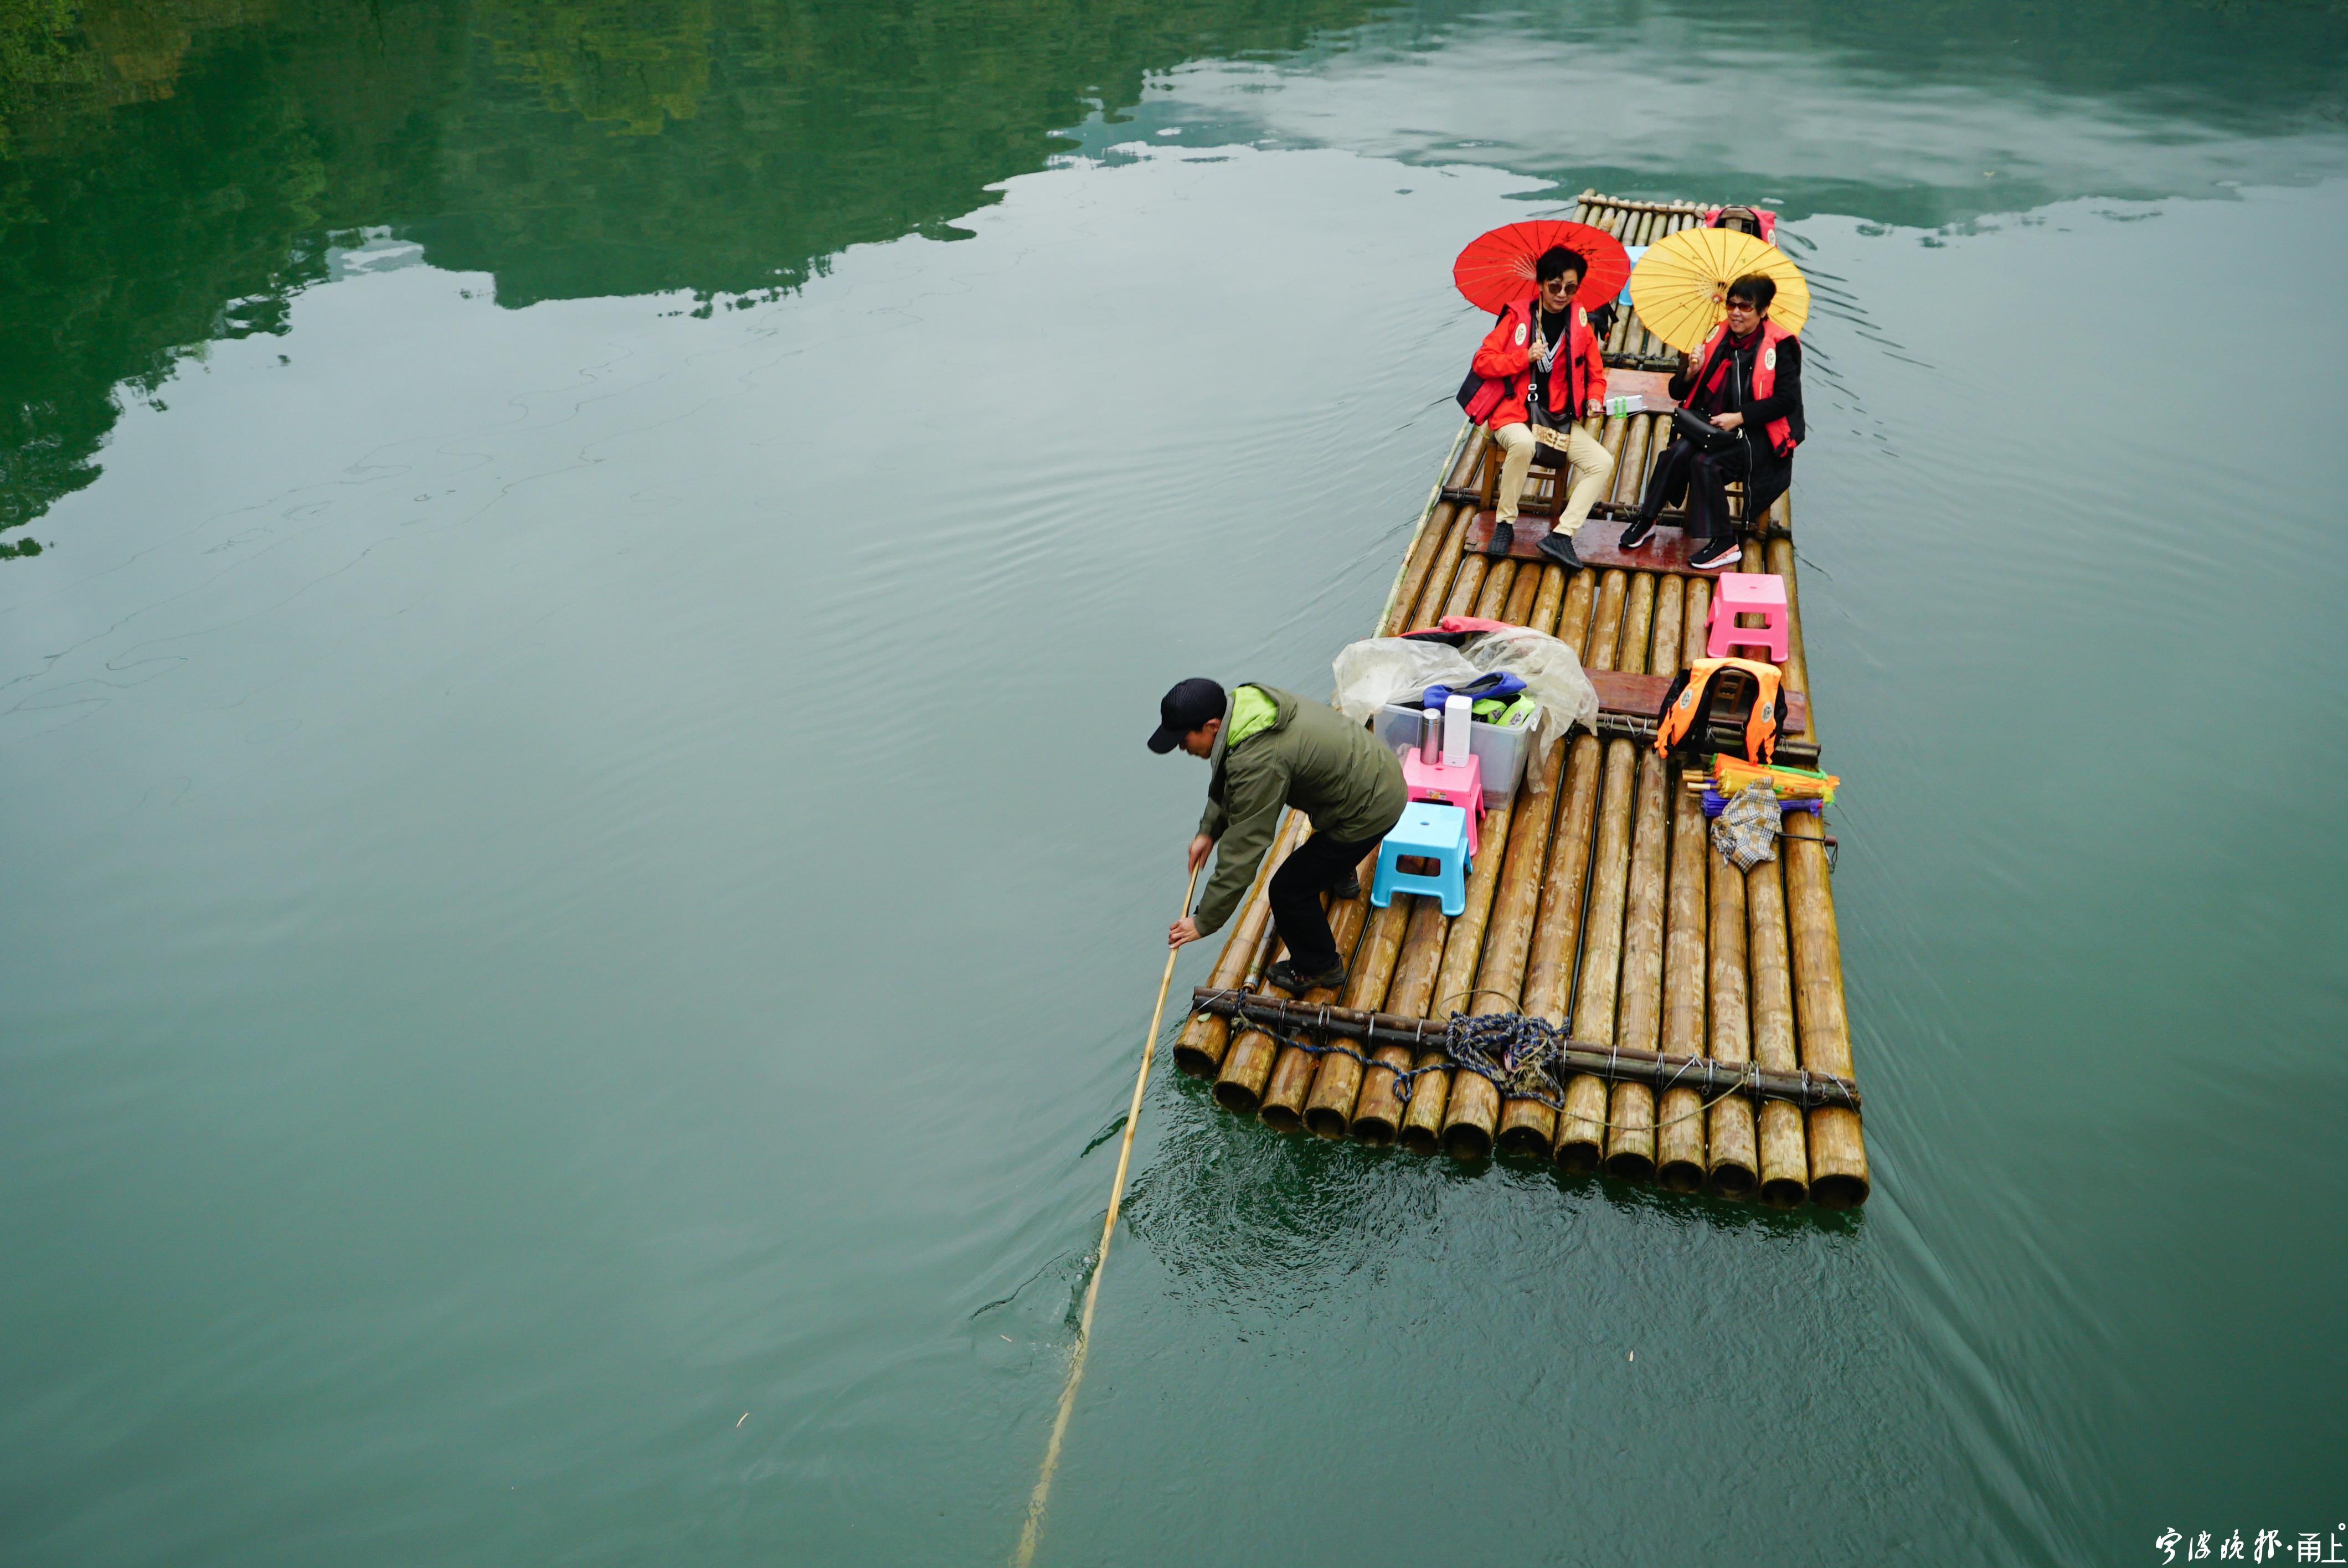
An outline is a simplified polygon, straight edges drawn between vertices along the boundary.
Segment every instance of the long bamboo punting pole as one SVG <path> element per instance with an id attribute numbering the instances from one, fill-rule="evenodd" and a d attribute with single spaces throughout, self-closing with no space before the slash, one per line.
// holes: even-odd
<path id="1" fill-rule="evenodd" d="M 1565 1024 L 1577 956 L 1603 748 L 1596 737 L 1581 733 L 1565 741 L 1566 758 L 1550 837 L 1550 850 L 1541 886 L 1521 991 L 1523 1013 L 1555 1026 Z M 1541 1100 L 1513 1096 L 1505 1101 L 1494 1134 L 1497 1148 L 1509 1153 L 1546 1155 L 1553 1143 L 1558 1112 Z"/>
<path id="2" fill-rule="evenodd" d="M 1859 1091 L 1850 1081 L 1803 1071 L 1777 1073 L 1700 1059 L 1684 1059 L 1628 1050 L 1574 1039 L 1563 1043 L 1569 1068 L 1617 1081 L 1660 1086 L 1675 1081 L 1691 1083 L 1710 1093 L 1739 1093 L 1785 1101 L 1797 1108 L 1861 1105 Z M 1397 1044 L 1439 1050 L 1452 1020 L 1387 1013 L 1371 1014 L 1331 1006 L 1323 1007 L 1274 996 L 1210 991 L 1202 988 L 1194 992 L 1193 1006 L 1241 1018 L 1251 1025 L 1376 1045 Z"/>
<path id="3" fill-rule="evenodd" d="M 1389 1011 L 1422 1016 L 1429 1010 L 1444 948 L 1446 921 L 1437 898 L 1399 895 L 1413 903 L 1386 1003 Z M 1374 1064 L 1365 1071 L 1349 1131 L 1356 1138 L 1371 1144 L 1395 1142 L 1404 1115 L 1404 1103 L 1397 1091 L 1396 1073 L 1419 1065 L 1416 1054 L 1408 1046 L 1385 1045 L 1368 1052 Z M 1417 1094 L 1442 1096 L 1446 1087 L 1439 1076 L 1419 1081 Z"/>
<path id="4" fill-rule="evenodd" d="M 1410 914 L 1411 898 L 1405 895 L 1384 909 L 1373 909 L 1361 939 L 1343 1004 L 1347 1007 L 1372 1011 L 1385 1005 Z M 1305 1129 L 1320 1136 L 1336 1139 L 1348 1132 L 1362 1081 L 1363 1065 L 1350 1057 L 1332 1052 L 1322 1057 L 1303 1112 Z"/>
<path id="5" fill-rule="evenodd" d="M 1016 1568 L 1029 1568 L 1036 1548 L 1053 1481 L 1086 1359 L 1100 1286 L 1121 1205 L 1134 1139 L 1179 950 L 1169 947 L 1127 1116 L 1101 1236 L 1081 1310 L 1076 1348 L 1014 1559 Z M 1181 907 L 1187 915 L 1199 876 L 1198 867 L 1191 867 Z"/>
<path id="6" fill-rule="evenodd" d="M 1467 882 L 1465 909 L 1450 921 L 1435 989 L 1434 1017 L 1471 1012 L 1477 963 L 1505 862 L 1505 850 L 1519 802 L 1512 802 L 1487 810 L 1480 830 L 1481 853 L 1476 856 Z M 1416 1079 L 1398 1136 L 1403 1146 L 1416 1153 L 1431 1153 L 1437 1150 L 1449 1093 L 1448 1074 L 1437 1071 Z M 1440 1083 L 1442 1092 L 1431 1092 Z"/>
<path id="7" fill-rule="evenodd" d="M 1257 1113 L 1265 1123 L 1282 1133 L 1302 1130 L 1303 1104 L 1318 1068 L 1318 1055 L 1284 1045 L 1279 1051 L 1263 1089 Z M 1352 899 L 1332 902 L 1329 912 L 1331 932 L 1340 957 L 1350 957 L 1365 927 L 1368 911 L 1366 897 L 1376 858 L 1375 850 L 1358 866 L 1356 873 L 1364 895 Z M 1341 989 L 1323 988 L 1308 991 L 1302 999 L 1311 1003 L 1339 1002 Z"/>
<path id="8" fill-rule="evenodd" d="M 1852 1066 L 1839 958 L 1838 937 L 1819 821 L 1810 814 L 1790 813 L 1778 845 L 1784 856 L 1800 1058 L 1805 1068 L 1849 1078 Z M 1814 1112 L 1808 1122 L 1811 1199 L 1824 1208 L 1842 1209 L 1864 1204 L 1871 1189 L 1859 1119 L 1857 1112 L 1845 1110 L 1823 1118 Z"/>
<path id="9" fill-rule="evenodd" d="M 1303 836 L 1308 827 L 1302 813 L 1288 812 L 1231 927 L 1222 951 L 1210 973 L 1208 984 L 1220 988 L 1236 988 L 1245 983 L 1251 969 L 1259 971 L 1265 961 L 1259 952 L 1270 929 L 1270 908 L 1263 894 L 1270 874 Z M 1228 1024 L 1221 1019 L 1196 1014 L 1187 1021 L 1172 1050 L 1179 1069 L 1194 1076 L 1210 1076 L 1220 1069 L 1228 1048 Z"/>
<path id="10" fill-rule="evenodd" d="M 1473 1003 L 1462 1009 L 1478 1016 L 1518 1010 L 1549 850 L 1556 793 L 1566 749 L 1562 737 L 1549 747 L 1529 774 L 1517 798 L 1494 907 L 1475 975 Z M 1501 1096 L 1490 1081 L 1476 1074 L 1458 1074 L 1454 1081 L 1439 1136 L 1443 1150 L 1459 1159 L 1479 1158 L 1492 1152 L 1496 1127 L 1501 1112 Z"/>
<path id="11" fill-rule="evenodd" d="M 1788 1071 L 1797 1067 L 1793 998 L 1780 860 L 1773 859 L 1756 865 L 1746 874 L 1750 1016 L 1754 1060 L 1766 1071 Z M 1803 1121 L 1794 1107 L 1763 1105 L 1758 1115 L 1760 1199 L 1774 1207 L 1797 1207 L 1807 1197 L 1807 1162 Z"/>

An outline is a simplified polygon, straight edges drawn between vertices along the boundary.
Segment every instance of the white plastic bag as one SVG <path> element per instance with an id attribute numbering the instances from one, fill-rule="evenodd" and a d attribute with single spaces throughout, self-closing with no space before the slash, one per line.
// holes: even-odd
<path id="1" fill-rule="evenodd" d="M 1496 671 L 1505 670 L 1522 679 L 1542 712 L 1535 734 L 1536 756 L 1576 724 L 1593 724 L 1599 700 L 1573 650 L 1552 637 L 1524 628 L 1513 627 L 1472 637 L 1462 650 L 1432 641 L 1380 637 L 1348 644 L 1334 661 L 1337 708 L 1355 723 L 1366 723 L 1385 704 L 1416 705 L 1420 693 L 1431 684 L 1458 688 Z"/>
<path id="2" fill-rule="evenodd" d="M 1592 727 L 1599 707 L 1598 698 L 1573 650 L 1553 637 L 1526 628 L 1511 627 L 1473 638 L 1461 651 L 1466 661 L 1481 674 L 1505 669 L 1521 679 L 1543 710 L 1537 733 L 1537 755 L 1577 724 Z"/>
<path id="3" fill-rule="evenodd" d="M 1348 644 L 1333 661 L 1336 683 L 1335 707 L 1355 723 L 1365 723 L 1385 704 L 1416 705 L 1422 692 L 1430 685 L 1465 686 L 1485 674 L 1457 650 L 1441 642 L 1399 638 L 1376 638 Z"/>

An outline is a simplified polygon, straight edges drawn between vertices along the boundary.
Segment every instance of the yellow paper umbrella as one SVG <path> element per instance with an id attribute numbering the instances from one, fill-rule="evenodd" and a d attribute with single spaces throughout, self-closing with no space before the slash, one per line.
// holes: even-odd
<path id="1" fill-rule="evenodd" d="M 1725 296 L 1730 282 L 1755 272 L 1769 276 L 1777 286 L 1767 317 L 1787 332 L 1797 332 L 1807 320 L 1810 296 L 1805 278 L 1784 251 L 1753 236 L 1732 230 L 1694 228 L 1671 234 L 1649 246 L 1632 272 L 1628 289 L 1639 321 L 1656 336 L 1684 353 L 1694 353 L 1725 318 Z"/>

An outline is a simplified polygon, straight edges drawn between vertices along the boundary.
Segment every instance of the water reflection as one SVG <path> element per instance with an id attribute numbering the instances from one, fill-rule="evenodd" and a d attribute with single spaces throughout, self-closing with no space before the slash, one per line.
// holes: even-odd
<path id="1" fill-rule="evenodd" d="M 794 286 L 848 245 L 953 232 L 952 220 L 994 200 L 988 188 L 1074 146 L 1053 130 L 1135 102 L 1145 76 L 1208 52 L 1292 52 L 1318 30 L 1358 24 L 1373 8 L 1351 0 L 1285 0 L 1241 7 L 1206 1 L 856 5 L 679 0 L 625 7 L 572 0 L 323 0 L 304 5 L 99 0 L 53 34 L 39 5 L 0 8 L 0 97 L 11 149 L 0 179 L 0 529 L 23 524 L 91 479 L 119 398 L 152 397 L 186 348 L 281 326 L 290 293 L 324 277 L 330 231 L 387 225 L 424 242 L 434 264 L 493 274 L 499 302 L 669 292 L 756 297 Z"/>

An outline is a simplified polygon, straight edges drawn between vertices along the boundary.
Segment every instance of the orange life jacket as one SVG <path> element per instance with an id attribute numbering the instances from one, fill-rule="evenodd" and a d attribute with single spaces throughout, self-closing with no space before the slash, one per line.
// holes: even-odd
<path id="1" fill-rule="evenodd" d="M 1697 660 L 1676 676 L 1666 692 L 1654 749 L 1663 755 L 1676 748 L 1701 748 L 1705 743 L 1698 725 L 1708 706 L 1714 680 L 1725 671 L 1742 671 L 1756 683 L 1756 695 L 1746 725 L 1746 762 L 1756 764 L 1773 762 L 1779 721 L 1781 672 L 1776 666 L 1762 661 L 1731 658 Z"/>

